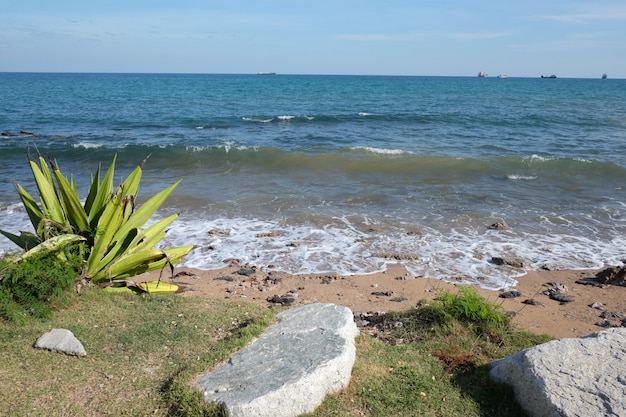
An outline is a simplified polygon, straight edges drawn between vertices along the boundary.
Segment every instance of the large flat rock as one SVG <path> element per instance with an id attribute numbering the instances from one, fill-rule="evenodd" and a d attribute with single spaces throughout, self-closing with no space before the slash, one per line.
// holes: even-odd
<path id="1" fill-rule="evenodd" d="M 626 416 L 626 328 L 615 328 L 574 339 L 562 339 L 553 341 L 527 349 L 495 362 L 491 364 L 490 376 L 495 380 L 512 386 L 519 403 L 531 417 L 551 417 Z"/>
<path id="2" fill-rule="evenodd" d="M 348 385 L 356 354 L 354 340 L 358 333 L 351 309 L 337 305 L 316 303 L 284 311 L 277 315 L 277 323 L 267 328 L 265 332 L 248 346 L 231 357 L 228 362 L 200 377 L 195 385 L 203 390 L 205 400 L 210 403 L 218 403 L 233 417 L 290 417 L 313 411 L 323 400 L 327 394 L 339 391 Z"/>

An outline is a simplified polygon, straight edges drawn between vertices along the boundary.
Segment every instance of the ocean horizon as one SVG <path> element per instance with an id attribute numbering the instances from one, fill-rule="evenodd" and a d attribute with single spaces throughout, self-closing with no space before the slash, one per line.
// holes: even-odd
<path id="1" fill-rule="evenodd" d="M 167 245 L 192 244 L 196 246 L 182 265 L 203 269 L 218 269 L 231 259 L 264 268 L 296 273 L 368 274 L 384 270 L 389 263 L 402 263 L 411 274 L 496 288 L 511 284 L 525 271 L 495 265 L 490 258 L 510 255 L 528 259 L 528 269 L 582 269 L 624 264 L 626 257 L 626 80 L 608 79 L 497 77 L 322 75 L 57 73 L 0 73 L 0 173 L 0 229 L 15 232 L 31 229 L 14 187 L 17 182 L 36 195 L 26 157 L 38 153 L 57 160 L 62 172 L 73 175 L 83 196 L 99 163 L 106 166 L 116 154 L 119 181 L 146 157 L 140 197 L 146 198 L 183 177 L 183 181 L 157 215 L 180 214 L 163 243 Z M 9 240 L 0 236 L 0 253 L 17 249 Z"/>

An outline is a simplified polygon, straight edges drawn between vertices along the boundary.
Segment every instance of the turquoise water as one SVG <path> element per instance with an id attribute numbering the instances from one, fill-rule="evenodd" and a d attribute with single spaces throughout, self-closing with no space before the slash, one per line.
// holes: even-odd
<path id="1" fill-rule="evenodd" d="M 161 213 L 180 212 L 180 218 L 168 234 L 167 244 L 191 243 L 197 246 L 184 263 L 203 269 L 219 268 L 228 258 L 296 273 L 329 272 L 348 274 L 381 271 L 397 254 L 414 275 L 476 282 L 487 287 L 499 287 L 520 273 L 490 264 L 491 256 L 514 255 L 529 258 L 532 268 L 585 268 L 619 264 L 626 259 L 626 80 L 367 76 L 115 74 L 43 74 L 0 73 L 0 166 L 0 229 L 15 231 L 28 228 L 28 221 L 18 202 L 13 183 L 19 182 L 34 192 L 25 157 L 37 151 L 57 159 L 63 171 L 74 174 L 80 188 L 86 190 L 88 178 L 99 162 L 107 163 L 118 153 L 118 175 L 123 176 L 148 155 L 141 194 L 147 197 L 179 178 L 185 178 Z M 506 222 L 506 230 L 491 230 L 490 224 Z M 12 249 L 10 241 L 1 239 L 0 251 Z M 273 238 L 261 237 L 266 232 L 277 232 Z"/>

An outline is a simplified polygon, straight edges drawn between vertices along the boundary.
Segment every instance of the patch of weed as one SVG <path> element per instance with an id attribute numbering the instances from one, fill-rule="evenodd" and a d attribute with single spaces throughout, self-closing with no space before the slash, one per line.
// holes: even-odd
<path id="1" fill-rule="evenodd" d="M 19 262 L 14 262 L 11 256 L 3 258 L 0 268 L 0 317 L 19 323 L 23 323 L 28 315 L 41 318 L 48 318 L 53 308 L 65 305 L 68 290 L 73 287 L 83 265 L 80 246 L 76 245 L 57 252 L 48 252 L 43 255 L 30 257 Z"/>

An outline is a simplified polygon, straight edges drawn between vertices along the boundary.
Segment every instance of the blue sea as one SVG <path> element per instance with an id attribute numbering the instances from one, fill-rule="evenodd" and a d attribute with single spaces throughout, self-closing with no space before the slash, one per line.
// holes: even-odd
<path id="1" fill-rule="evenodd" d="M 99 163 L 106 167 L 117 153 L 117 176 L 119 181 L 147 157 L 140 194 L 144 199 L 183 177 L 183 181 L 157 215 L 181 214 L 166 236 L 165 245 L 196 244 L 183 265 L 209 270 L 222 267 L 231 259 L 272 270 L 302 273 L 366 274 L 381 271 L 392 263 L 403 263 L 412 275 L 472 283 L 493 289 L 512 283 L 523 272 L 492 264 L 492 256 L 517 256 L 530 260 L 529 269 L 577 269 L 621 265 L 626 258 L 626 80 L 513 78 L 290 75 L 0 73 L 0 230 L 32 230 L 14 189 L 18 182 L 37 195 L 26 159 L 38 153 L 57 160 L 62 172 L 73 175 L 83 196 Z M 17 248 L 0 235 L 0 253 Z M 489 227 L 495 223 L 507 224 L 503 230 Z"/>

